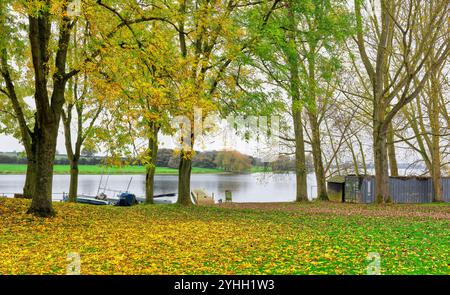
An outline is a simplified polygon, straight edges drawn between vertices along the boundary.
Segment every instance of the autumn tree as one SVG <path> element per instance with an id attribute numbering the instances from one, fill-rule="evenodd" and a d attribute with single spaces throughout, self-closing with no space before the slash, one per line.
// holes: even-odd
<path id="1" fill-rule="evenodd" d="M 158 137 L 161 132 L 171 132 L 169 124 L 169 116 L 177 101 L 174 97 L 175 78 L 179 60 L 174 41 L 175 34 L 171 27 L 170 21 L 164 17 L 167 10 L 139 5 L 124 8 L 117 2 L 96 1 L 106 18 L 95 21 L 100 40 L 104 34 L 104 27 L 113 19 L 118 26 L 126 20 L 127 25 L 112 38 L 108 38 L 106 45 L 102 49 L 98 83 L 97 87 L 102 88 L 107 98 L 106 106 L 110 114 L 110 120 L 105 120 L 106 136 L 110 139 L 108 147 L 113 154 L 128 149 L 146 168 L 146 203 L 153 203 L 154 181 L 158 148 Z M 127 21 L 130 17 L 143 20 L 135 22 Z M 140 139 L 145 139 L 146 144 L 140 144 Z M 101 87 L 101 79 L 107 80 Z M 112 83 L 115 87 L 108 87 Z"/>
<path id="2" fill-rule="evenodd" d="M 65 99 L 65 89 L 67 81 L 72 77 L 71 72 L 67 72 L 66 66 L 68 49 L 70 41 L 70 35 L 76 20 L 69 17 L 66 1 L 29 1 L 25 3 L 17 3 L 12 8 L 15 12 L 27 18 L 28 40 L 31 53 L 32 67 L 34 75 L 34 101 L 36 109 L 33 134 L 35 153 L 35 172 L 36 182 L 34 186 L 32 202 L 28 212 L 45 217 L 54 215 L 51 198 L 52 191 L 53 164 L 56 148 L 56 142 L 62 109 Z M 13 105 L 17 105 L 18 98 L 14 91 L 13 82 L 6 71 L 8 88 L 8 96 Z M 3 41 L 3 47 L 3 73 L 6 68 L 11 66 L 8 62 L 8 56 L 13 50 L 11 44 L 6 45 Z M 24 115 L 16 111 L 17 119 L 22 122 L 26 122 Z M 25 32 L 19 27 L 15 27 L 17 35 Z M 25 124 L 21 123 L 21 128 L 25 129 Z M 24 130 L 24 134 L 28 131 Z"/>
<path id="3" fill-rule="evenodd" d="M 269 1 L 260 3 L 249 1 L 224 1 L 184 1 L 170 6 L 171 11 L 176 11 L 176 16 L 171 17 L 175 20 L 175 29 L 177 33 L 180 59 L 177 81 L 178 110 L 173 114 L 183 116 L 193 123 L 195 115 L 194 108 L 201 109 L 203 114 L 199 121 L 202 123 L 204 116 L 219 111 L 220 103 L 218 88 L 230 74 L 228 70 L 242 52 L 258 39 L 248 35 L 236 19 L 254 5 L 262 5 L 262 17 L 258 18 L 261 26 L 265 24 L 274 9 L 280 1 Z M 195 153 L 193 148 L 196 140 L 195 124 L 190 124 L 190 130 L 180 137 L 180 153 L 178 203 L 184 205 L 191 205 L 190 188 L 190 181 L 192 166 L 192 159 Z"/>
<path id="4" fill-rule="evenodd" d="M 0 90 L 0 97 L 2 105 L 0 113 L 1 121 L 5 124 L 4 133 L 12 136 L 16 138 L 23 144 L 27 160 L 27 169 L 23 193 L 24 197 L 29 198 L 33 197 L 36 184 L 36 140 L 34 130 L 34 110 L 26 102 L 25 98 L 31 95 L 33 91 L 31 73 L 28 69 L 27 65 L 31 61 L 27 54 L 28 46 L 26 37 L 18 34 L 20 26 L 26 25 L 26 21 L 22 18 L 16 18 L 12 17 L 13 10 L 9 2 L 5 1 L 0 4 L 0 26 L 2 33 L 0 40 L 0 62 L 0 79 L 1 83 Z"/>
<path id="5" fill-rule="evenodd" d="M 265 29 L 265 39 L 256 51 L 260 59 L 259 67 L 275 84 L 286 92 L 290 98 L 288 110 L 292 117 L 294 128 L 294 136 L 283 139 L 295 142 L 297 185 L 297 201 L 306 200 L 305 138 L 307 134 L 312 150 L 319 199 L 327 200 L 324 164 L 321 137 L 321 127 L 329 102 L 333 97 L 335 88 L 330 86 L 337 77 L 340 58 L 339 46 L 351 33 L 351 20 L 348 12 L 341 1 L 283 1 L 284 7 L 272 14 L 272 17 Z M 309 129 L 304 129 L 304 121 L 308 121 Z M 302 118 L 305 111 L 308 120 Z"/>
<path id="6" fill-rule="evenodd" d="M 214 162 L 216 163 L 217 167 L 221 168 L 228 172 L 233 172 L 237 173 L 246 172 L 250 171 L 251 167 L 252 167 L 250 158 L 248 156 L 241 153 L 237 151 L 220 151 L 217 155 Z"/>
<path id="7" fill-rule="evenodd" d="M 340 56 L 341 52 L 339 46 L 346 38 L 350 36 L 352 26 L 348 12 L 343 4 L 338 1 L 312 1 L 310 5 L 305 5 L 304 12 L 300 18 L 300 39 L 299 50 L 300 54 L 304 59 L 300 66 L 302 75 L 307 81 L 299 86 L 303 97 L 306 99 L 306 111 L 308 115 L 308 121 L 310 129 L 310 139 L 314 162 L 315 172 L 318 190 L 318 198 L 322 200 L 328 200 L 326 188 L 326 179 L 323 156 L 321 136 L 321 124 L 330 100 L 334 98 L 334 88 L 333 84 L 338 79 L 337 75 L 340 64 Z"/>
<path id="8" fill-rule="evenodd" d="M 65 105 L 61 117 L 64 129 L 66 151 L 70 166 L 69 201 L 75 201 L 78 193 L 79 160 L 82 154 L 82 148 L 86 146 L 94 148 L 95 144 L 93 140 L 95 124 L 102 110 L 101 100 L 93 97 L 93 92 L 89 85 L 87 75 L 84 75 L 82 82 L 76 77 L 68 83 L 69 88 Z M 75 131 L 75 142 L 73 139 L 73 131 Z"/>

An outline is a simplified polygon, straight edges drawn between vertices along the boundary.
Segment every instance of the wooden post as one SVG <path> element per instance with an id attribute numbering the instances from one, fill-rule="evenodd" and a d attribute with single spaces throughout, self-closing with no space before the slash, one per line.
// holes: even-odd
<path id="1" fill-rule="evenodd" d="M 230 190 L 226 190 L 225 193 L 225 201 L 228 202 L 232 202 L 232 192 Z"/>

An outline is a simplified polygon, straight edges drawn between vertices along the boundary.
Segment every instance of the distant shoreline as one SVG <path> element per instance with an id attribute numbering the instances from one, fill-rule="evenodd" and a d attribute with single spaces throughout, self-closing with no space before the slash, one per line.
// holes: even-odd
<path id="1" fill-rule="evenodd" d="M 79 165 L 79 175 L 100 175 L 104 174 L 121 175 L 146 175 L 145 167 L 141 166 L 110 167 L 91 165 Z M 23 164 L 0 164 L 0 175 L 22 175 L 26 174 L 27 165 Z M 221 169 L 192 167 L 192 174 L 227 174 L 229 173 Z M 165 167 L 156 167 L 156 175 L 178 175 L 178 169 Z M 54 165 L 54 175 L 70 175 L 70 165 Z"/>

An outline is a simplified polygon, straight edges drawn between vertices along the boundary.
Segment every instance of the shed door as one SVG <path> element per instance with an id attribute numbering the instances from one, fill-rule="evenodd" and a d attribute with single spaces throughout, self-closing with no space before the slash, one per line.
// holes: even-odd
<path id="1" fill-rule="evenodd" d="M 359 187 L 359 183 L 358 179 L 349 179 L 345 184 L 345 202 L 357 203 L 358 197 L 360 193 Z"/>

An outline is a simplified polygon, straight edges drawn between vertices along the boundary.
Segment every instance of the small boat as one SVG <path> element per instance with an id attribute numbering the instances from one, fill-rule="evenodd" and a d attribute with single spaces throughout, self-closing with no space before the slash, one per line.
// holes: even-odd
<path id="1" fill-rule="evenodd" d="M 97 195 L 94 196 L 90 195 L 81 195 L 77 196 L 76 201 L 78 203 L 88 204 L 95 205 L 107 205 L 126 206 L 130 206 L 139 203 L 145 203 L 145 197 L 137 197 L 133 194 L 129 193 L 129 189 L 133 179 L 132 176 L 125 191 L 113 190 L 108 188 L 109 176 L 106 178 L 106 182 L 103 186 L 103 175 L 102 175 L 98 186 Z M 170 199 L 159 199 L 164 198 L 176 197 L 176 193 L 166 193 L 164 194 L 154 195 L 154 204 L 168 204 L 175 203 Z M 116 195 L 115 197 L 110 197 L 106 195 L 106 191 L 112 193 Z M 64 195 L 63 197 L 63 201 L 68 201 L 68 196 Z"/>
<path id="2" fill-rule="evenodd" d="M 96 197 L 79 196 L 76 198 L 76 202 L 79 203 L 97 205 L 111 205 L 111 202 L 106 200 L 101 200 L 94 198 Z"/>
<path id="3" fill-rule="evenodd" d="M 110 198 L 105 198 L 93 196 L 83 195 L 78 195 L 76 198 L 76 202 L 78 203 L 96 205 L 114 205 L 119 200 L 115 198 L 114 199 Z M 63 195 L 63 202 L 68 202 L 69 200 L 69 196 L 67 195 Z"/>
<path id="4" fill-rule="evenodd" d="M 122 193 L 115 197 L 109 197 L 102 193 L 97 196 L 81 195 L 77 196 L 76 201 L 78 203 L 96 205 L 119 205 L 122 196 L 124 197 L 129 196 L 133 196 L 138 203 L 145 203 L 145 197 L 136 197 L 132 194 L 128 193 Z M 170 199 L 171 198 L 176 197 L 176 193 L 172 193 L 168 194 L 162 194 L 154 196 L 154 204 L 171 204 L 177 202 Z M 63 196 L 63 201 L 66 202 L 68 201 L 68 196 Z M 169 199 L 162 199 L 167 198 Z M 131 204 L 130 202 L 127 203 Z"/>

